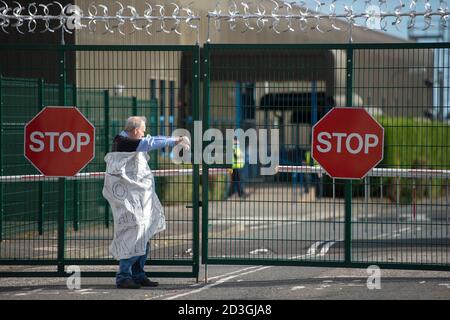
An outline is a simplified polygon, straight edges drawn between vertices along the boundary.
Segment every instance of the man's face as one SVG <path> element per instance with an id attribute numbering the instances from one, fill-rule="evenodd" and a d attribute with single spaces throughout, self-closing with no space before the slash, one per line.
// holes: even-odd
<path id="1" fill-rule="evenodd" d="M 140 139 L 144 137 L 145 135 L 146 127 L 144 122 L 140 127 L 133 130 L 131 138 L 138 139 Z"/>

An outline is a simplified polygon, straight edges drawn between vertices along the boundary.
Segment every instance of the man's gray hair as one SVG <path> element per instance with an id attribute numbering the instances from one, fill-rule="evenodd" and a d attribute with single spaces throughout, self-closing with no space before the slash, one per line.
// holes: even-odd
<path id="1" fill-rule="evenodd" d="M 127 119 L 124 130 L 128 132 L 131 132 L 133 129 L 140 128 L 143 123 L 145 124 L 146 122 L 146 117 L 142 116 L 132 116 Z"/>

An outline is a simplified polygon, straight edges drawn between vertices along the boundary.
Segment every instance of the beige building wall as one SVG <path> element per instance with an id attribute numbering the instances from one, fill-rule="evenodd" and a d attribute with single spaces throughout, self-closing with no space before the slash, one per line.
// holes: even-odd
<path id="1" fill-rule="evenodd" d="M 425 87 L 425 80 L 432 80 L 433 54 L 432 50 L 403 51 L 399 50 L 355 50 L 354 61 L 354 105 L 363 105 L 376 113 L 380 111 L 385 114 L 403 116 L 423 116 L 423 110 L 432 107 L 432 89 Z M 231 31 L 226 23 L 222 23 L 220 33 L 211 27 L 209 36 L 206 15 L 215 8 L 215 1 L 201 0 L 196 1 L 182 0 L 177 2 L 183 7 L 192 2 L 191 9 L 202 18 L 197 32 L 182 23 L 179 29 L 181 36 L 174 33 L 155 32 L 158 27 L 158 23 L 151 29 L 152 35 L 148 35 L 145 31 L 136 31 L 131 35 L 123 36 L 118 33 L 105 33 L 102 23 L 98 23 L 98 30 L 94 33 L 82 32 L 76 33 L 75 44 L 116 45 L 194 45 L 198 40 L 201 47 L 208 39 L 212 43 L 272 44 L 349 43 L 349 32 L 337 31 L 321 33 L 313 29 L 316 23 L 311 20 L 306 32 L 288 32 L 277 34 L 267 27 L 260 33 L 250 31 L 242 33 L 245 25 L 238 23 L 235 32 Z M 76 61 L 77 73 L 76 81 L 78 87 L 109 88 L 113 93 L 116 86 L 124 86 L 123 96 L 135 96 L 141 99 L 149 99 L 150 80 L 154 79 L 159 87 L 160 80 L 165 80 L 168 88 L 168 81 L 175 81 L 175 87 L 179 88 L 184 85 L 181 81 L 181 54 L 173 52 L 132 52 L 103 52 L 100 57 L 95 59 L 89 57 L 90 53 L 78 52 Z M 212 79 L 211 103 L 216 106 L 222 104 L 224 108 L 212 108 L 211 118 L 235 119 L 235 79 L 230 77 L 220 81 Z M 346 52 L 342 50 L 330 50 L 334 61 L 323 63 L 331 63 L 335 70 L 332 83 L 321 83 L 320 87 L 329 90 L 338 105 L 346 106 Z M 379 32 L 354 27 L 352 34 L 355 43 L 398 43 L 407 41 Z M 310 81 L 288 79 L 283 82 L 271 82 L 271 88 L 279 86 L 289 89 L 290 83 L 298 92 L 299 88 L 308 88 Z M 147 8 L 144 1 L 130 0 L 121 3 L 134 6 L 141 15 Z M 158 11 L 157 4 L 165 4 L 168 16 L 172 13 L 171 0 L 147 1 Z M 79 0 L 75 2 L 86 12 L 89 8 L 90 0 Z M 269 12 L 273 6 L 272 1 L 260 1 Z M 113 1 L 104 1 L 114 11 L 120 7 Z M 186 99 L 186 93 L 182 98 L 177 88 L 175 106 L 180 103 L 179 99 Z M 224 12 L 232 2 L 223 0 L 221 10 Z M 346 22 L 338 21 L 337 26 L 342 29 L 347 29 Z M 323 29 L 329 29 L 331 25 L 324 20 Z M 261 92 L 257 91 L 256 103 L 258 107 Z M 260 88 L 261 79 L 255 79 L 256 86 Z M 129 26 L 124 31 L 132 31 Z M 157 89 L 157 99 L 161 98 Z M 166 96 L 166 106 L 170 98 Z M 170 29 L 171 25 L 167 23 L 166 28 Z M 280 24 L 279 29 L 286 27 Z M 167 123 L 167 113 L 164 119 Z"/>

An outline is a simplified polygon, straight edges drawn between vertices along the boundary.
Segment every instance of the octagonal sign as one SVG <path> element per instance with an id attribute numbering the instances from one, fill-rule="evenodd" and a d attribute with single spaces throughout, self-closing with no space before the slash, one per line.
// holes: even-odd
<path id="1" fill-rule="evenodd" d="M 61 177 L 74 176 L 94 158 L 95 150 L 95 128 L 76 107 L 45 107 L 42 111 L 37 114 L 31 121 L 26 124 L 24 132 L 24 153 L 26 158 L 45 176 L 59 176 Z"/>
<path id="2" fill-rule="evenodd" d="M 361 108 L 340 107 L 334 108 L 325 115 L 312 129 L 312 157 L 317 161 L 330 177 L 342 179 L 361 179 L 383 159 L 384 133 L 384 129 L 365 109 Z"/>

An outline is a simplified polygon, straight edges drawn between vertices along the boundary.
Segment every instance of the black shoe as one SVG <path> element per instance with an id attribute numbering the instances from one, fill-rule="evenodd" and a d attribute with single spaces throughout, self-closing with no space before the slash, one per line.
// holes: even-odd
<path id="1" fill-rule="evenodd" d="M 128 279 L 124 281 L 117 285 L 117 288 L 122 289 L 140 289 L 141 287 L 141 285 L 136 283 L 131 279 Z"/>
<path id="2" fill-rule="evenodd" d="M 160 284 L 158 282 L 152 281 L 148 278 L 146 278 L 139 283 L 142 287 L 156 287 Z"/>

